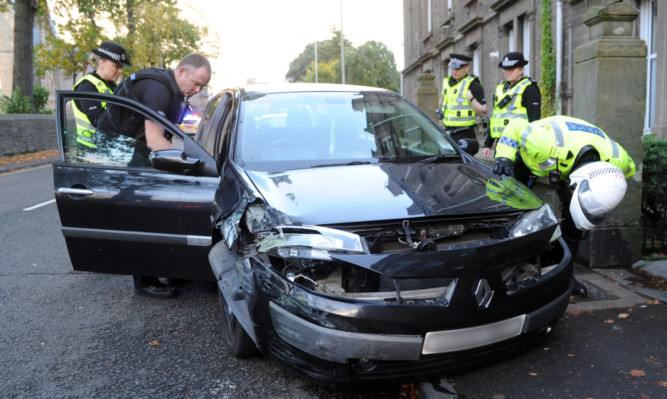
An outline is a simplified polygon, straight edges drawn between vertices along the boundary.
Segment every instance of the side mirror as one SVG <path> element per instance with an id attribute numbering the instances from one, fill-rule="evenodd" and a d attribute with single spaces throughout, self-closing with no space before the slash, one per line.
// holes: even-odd
<path id="1" fill-rule="evenodd" d="M 473 139 L 460 139 L 457 144 L 462 150 L 472 156 L 474 156 L 479 150 L 479 144 L 477 140 Z"/>
<path id="2" fill-rule="evenodd" d="M 183 151 L 175 149 L 171 149 L 167 150 L 160 150 L 153 153 L 151 157 L 151 163 L 153 167 L 159 170 L 176 173 L 187 174 L 194 174 L 199 169 L 200 161 L 199 159 L 191 158 Z"/>

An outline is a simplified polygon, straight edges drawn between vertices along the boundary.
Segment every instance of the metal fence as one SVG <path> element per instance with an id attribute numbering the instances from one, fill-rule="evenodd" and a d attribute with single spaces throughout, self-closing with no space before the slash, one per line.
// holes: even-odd
<path id="1" fill-rule="evenodd" d="M 667 226 L 667 141 L 645 138 L 642 181 L 642 216 L 643 240 L 642 255 L 652 255 L 667 252 L 667 246 L 665 230 Z"/>

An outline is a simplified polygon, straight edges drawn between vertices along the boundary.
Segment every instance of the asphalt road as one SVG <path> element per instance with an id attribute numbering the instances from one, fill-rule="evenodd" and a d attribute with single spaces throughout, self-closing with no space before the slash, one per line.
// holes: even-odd
<path id="1" fill-rule="evenodd" d="M 0 174 L 0 397 L 23 398 L 101 397 L 106 398 L 400 398 L 656 398 L 667 397 L 667 355 L 664 338 L 667 316 L 665 304 L 642 298 L 596 276 L 582 277 L 602 291 L 588 300 L 573 304 L 549 338 L 530 350 L 495 364 L 425 382 L 393 382 L 378 386 L 337 387 L 313 383 L 283 370 L 264 358 L 236 359 L 228 355 L 222 341 L 215 284 L 189 283 L 182 286 L 177 299 L 161 300 L 134 295 L 131 277 L 74 272 L 71 267 L 53 198 L 52 172 L 49 166 Z"/>

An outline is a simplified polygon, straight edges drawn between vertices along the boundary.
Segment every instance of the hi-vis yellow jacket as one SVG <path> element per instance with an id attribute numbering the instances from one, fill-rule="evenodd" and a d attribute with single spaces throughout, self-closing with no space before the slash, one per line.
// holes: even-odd
<path id="1" fill-rule="evenodd" d="M 584 147 L 591 146 L 599 153 L 601 161 L 606 161 L 620 168 L 628 179 L 636 173 L 635 163 L 623 148 L 599 128 L 583 120 L 565 116 L 554 116 L 529 123 L 522 119 L 513 119 L 506 127 L 497 145 L 495 158 L 505 157 L 514 161 L 519 152 L 524 162 L 535 176 L 544 177 L 549 176 L 549 171 L 557 169 L 561 172 L 561 179 L 565 181 L 570 173 L 577 156 Z"/>

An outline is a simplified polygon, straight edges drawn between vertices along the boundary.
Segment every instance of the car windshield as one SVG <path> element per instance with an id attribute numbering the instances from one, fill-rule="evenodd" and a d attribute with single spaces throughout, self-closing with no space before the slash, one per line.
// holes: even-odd
<path id="1" fill-rule="evenodd" d="M 298 92 L 255 95 L 246 95 L 242 102 L 240 124 L 236 143 L 235 160 L 250 170 L 271 170 L 275 168 L 301 168 L 334 165 L 387 162 L 406 163 L 435 158 L 459 157 L 458 152 L 431 120 L 424 116 L 417 108 L 394 93 L 368 92 Z"/>

